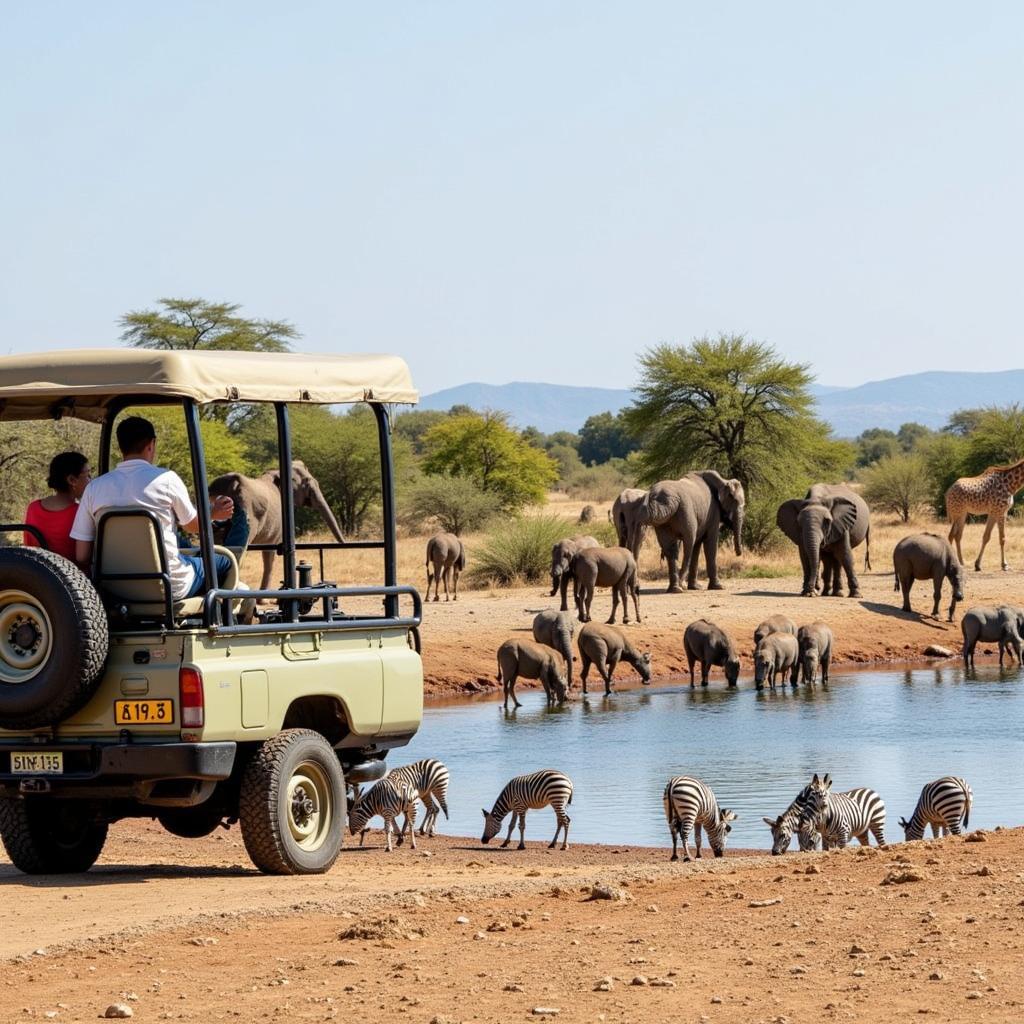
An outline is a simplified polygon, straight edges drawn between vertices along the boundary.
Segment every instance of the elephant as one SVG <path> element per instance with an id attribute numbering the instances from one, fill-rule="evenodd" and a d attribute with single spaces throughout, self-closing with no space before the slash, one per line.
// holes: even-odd
<path id="1" fill-rule="evenodd" d="M 453 580 L 454 586 L 452 600 L 457 601 L 459 575 L 466 567 L 466 557 L 464 545 L 456 535 L 440 531 L 429 539 L 426 550 L 427 584 L 425 602 L 430 601 L 430 587 L 432 581 L 434 586 L 434 602 L 439 601 L 439 582 L 443 581 L 446 593 L 446 603 L 449 599 L 449 581 Z"/>
<path id="2" fill-rule="evenodd" d="M 568 584 L 571 573 L 570 568 L 573 557 L 581 550 L 600 547 L 600 542 L 594 537 L 587 535 L 577 535 L 560 541 L 553 546 L 551 568 L 552 588 L 549 596 L 554 596 L 560 589 L 561 593 L 560 611 L 568 611 L 567 592 Z M 576 602 L 577 595 L 574 585 L 574 605 Z"/>
<path id="3" fill-rule="evenodd" d="M 846 485 L 814 484 L 803 499 L 792 499 L 782 503 L 777 512 L 776 523 L 782 531 L 799 549 L 803 572 L 802 596 L 815 596 L 822 576 L 820 572 L 823 563 L 824 595 L 841 596 L 841 568 L 845 570 L 850 597 L 861 597 L 854 566 L 853 549 L 866 542 L 865 570 L 870 570 L 870 512 L 863 498 Z"/>
<path id="4" fill-rule="evenodd" d="M 609 517 L 615 528 L 619 545 L 630 550 L 635 559 L 639 559 L 639 553 L 646 531 L 646 525 L 639 521 L 639 513 L 647 494 L 646 490 L 634 488 L 626 488 L 618 495 L 613 502 Z"/>
<path id="5" fill-rule="evenodd" d="M 669 577 L 668 593 L 681 593 L 680 572 L 686 572 L 688 590 L 697 589 L 698 550 L 703 545 L 710 590 L 722 589 L 717 570 L 717 553 L 720 531 L 722 527 L 732 530 L 736 555 L 742 555 L 742 532 L 745 510 L 745 491 L 739 479 L 726 479 L 713 469 L 688 474 L 681 479 L 660 481 L 650 489 L 638 513 L 640 523 L 653 525 L 664 558 L 668 561 Z M 684 552 L 680 566 L 679 559 L 680 543 Z"/>
<path id="6" fill-rule="evenodd" d="M 583 626 L 577 641 L 581 656 L 581 680 L 583 693 L 587 694 L 587 678 L 591 664 L 595 665 L 605 685 L 605 696 L 610 696 L 612 691 L 612 676 L 620 660 L 632 665 L 639 674 L 643 685 L 650 685 L 651 673 L 650 666 L 651 656 L 649 651 L 641 653 L 635 649 L 622 630 L 610 625 L 590 622 Z"/>
<path id="7" fill-rule="evenodd" d="M 710 667 L 723 666 L 728 685 L 733 688 L 737 685 L 740 668 L 740 661 L 738 653 L 731 639 L 720 627 L 706 619 L 701 619 L 691 623 L 684 632 L 684 649 L 688 664 L 691 687 L 695 686 L 694 679 L 694 665 L 698 660 L 701 664 L 701 686 L 707 686 Z"/>
<path id="8" fill-rule="evenodd" d="M 791 685 L 796 687 L 799 668 L 799 645 L 796 635 L 786 632 L 773 632 L 763 638 L 757 645 L 754 656 L 755 668 L 755 683 L 758 690 L 762 689 L 766 680 L 771 690 L 775 689 L 776 676 L 781 677 L 784 686 L 785 673 L 789 672 Z"/>
<path id="9" fill-rule="evenodd" d="M 612 588 L 613 605 L 608 624 L 614 624 L 620 599 L 623 606 L 623 624 L 629 624 L 628 597 L 632 595 L 636 620 L 640 622 L 638 577 L 636 561 L 628 549 L 621 547 L 607 548 L 589 548 L 579 552 L 572 558 L 571 569 L 576 586 L 578 618 L 581 623 L 590 622 L 590 610 L 595 588 L 599 586 Z"/>
<path id="10" fill-rule="evenodd" d="M 208 488 L 210 496 L 227 495 L 243 510 L 249 530 L 246 547 L 250 544 L 281 544 L 283 538 L 280 485 L 280 471 L 275 469 L 267 472 L 257 478 L 251 478 L 239 473 L 228 473 L 213 479 Z M 315 478 L 301 460 L 292 460 L 292 488 L 295 507 L 315 508 L 319 510 L 338 543 L 345 543 L 345 538 Z M 264 590 L 269 587 L 276 551 L 265 550 L 261 552 L 263 560 L 263 573 L 258 589 Z"/>
<path id="11" fill-rule="evenodd" d="M 947 621 L 952 622 L 957 602 L 963 600 L 964 570 L 950 543 L 945 538 L 933 533 L 921 533 L 902 538 L 893 551 L 895 591 L 903 590 L 903 611 L 912 612 L 909 595 L 914 581 L 932 579 L 934 587 L 933 619 L 938 617 L 943 579 L 949 579 L 952 590 L 952 598 Z"/>
<path id="12" fill-rule="evenodd" d="M 540 680 L 545 691 L 549 705 L 566 702 L 566 682 L 559 672 L 555 655 L 547 648 L 526 640 L 509 639 L 502 644 L 497 652 L 498 675 L 496 680 L 503 685 L 504 708 L 507 709 L 510 695 L 515 707 L 519 707 L 520 703 L 515 696 L 515 683 L 518 677 Z"/>
<path id="13" fill-rule="evenodd" d="M 550 609 L 539 612 L 534 618 L 532 628 L 535 641 L 551 648 L 561 654 L 566 665 L 567 687 L 570 691 L 572 687 L 572 667 L 573 663 L 572 642 L 575 630 L 575 625 L 571 615 L 567 610 L 557 611 Z"/>
<path id="14" fill-rule="evenodd" d="M 961 628 L 963 636 L 963 657 L 966 668 L 974 668 L 974 650 L 979 641 L 998 644 L 1000 666 L 1002 666 L 1004 654 L 1009 650 L 1012 664 L 1015 656 L 1017 662 L 1021 663 L 1022 647 L 1022 635 L 1024 631 L 1024 609 L 1009 605 L 1003 605 L 998 607 L 976 606 L 968 610 L 961 621 Z"/>
<path id="15" fill-rule="evenodd" d="M 756 628 L 754 634 L 754 644 L 755 650 L 764 638 L 774 633 L 781 633 L 790 634 L 795 637 L 797 633 L 797 626 L 786 615 L 776 614 L 761 622 Z"/>
<path id="16" fill-rule="evenodd" d="M 798 631 L 797 637 L 800 655 L 800 664 L 803 682 L 813 684 L 816 680 L 818 668 L 820 664 L 823 685 L 827 686 L 834 639 L 832 631 L 824 622 L 818 621 L 809 625 L 801 626 Z"/>

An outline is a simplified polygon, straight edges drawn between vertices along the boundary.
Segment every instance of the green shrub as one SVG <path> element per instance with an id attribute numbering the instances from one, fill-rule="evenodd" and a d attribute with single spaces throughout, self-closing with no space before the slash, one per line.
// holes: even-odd
<path id="1" fill-rule="evenodd" d="M 499 511 L 500 501 L 496 495 L 481 490 L 474 481 L 466 477 L 425 476 L 412 485 L 401 499 L 400 518 L 404 525 L 411 527 L 422 526 L 426 520 L 435 520 L 442 530 L 460 535 L 483 528 Z"/>
<path id="2" fill-rule="evenodd" d="M 562 478 L 562 489 L 571 497 L 582 500 L 597 501 L 611 501 L 625 488 L 634 486 L 635 477 L 631 469 L 627 469 L 625 459 L 615 459 L 603 464 L 578 468 Z"/>
<path id="3" fill-rule="evenodd" d="M 598 540 L 602 546 L 611 547 L 618 545 L 618 537 L 614 525 L 606 519 L 595 519 L 588 523 L 577 524 L 570 535 L 578 534 L 591 536 Z"/>
<path id="4" fill-rule="evenodd" d="M 471 576 L 475 582 L 508 586 L 517 583 L 533 583 L 549 577 L 551 562 L 551 549 L 559 540 L 579 532 L 579 527 L 563 517 L 548 513 L 535 516 L 523 516 L 508 520 L 489 533 L 481 546 L 475 551 L 471 565 Z"/>

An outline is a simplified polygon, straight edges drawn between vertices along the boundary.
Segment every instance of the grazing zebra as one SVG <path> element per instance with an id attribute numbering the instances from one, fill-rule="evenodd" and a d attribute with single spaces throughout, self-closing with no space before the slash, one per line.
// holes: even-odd
<path id="1" fill-rule="evenodd" d="M 684 850 L 684 861 L 690 861 L 688 844 L 691 828 L 694 833 L 696 857 L 701 859 L 701 827 L 705 829 L 715 857 L 723 856 L 728 834 L 731 830 L 731 822 L 738 818 L 732 810 L 719 809 L 715 795 L 709 787 L 693 777 L 679 776 L 670 779 L 664 791 L 663 804 L 673 844 L 672 861 L 678 860 L 677 844 L 681 840 Z"/>
<path id="2" fill-rule="evenodd" d="M 822 785 L 816 773 L 811 783 L 800 791 L 786 810 L 775 819 L 764 816 L 763 820 L 771 830 L 773 843 L 772 848 L 772 855 L 781 855 L 787 851 L 794 833 L 798 832 L 801 818 L 811 804 L 813 789 Z M 824 778 L 830 781 L 830 776 Z"/>
<path id="3" fill-rule="evenodd" d="M 968 825 L 969 815 L 973 802 L 973 793 L 969 784 L 962 778 L 947 776 L 928 783 L 924 786 L 910 821 L 900 818 L 899 824 L 905 830 L 905 839 L 909 841 L 923 839 L 925 824 L 930 824 L 933 836 L 949 834 L 960 835 Z"/>
<path id="4" fill-rule="evenodd" d="M 390 776 L 386 776 L 358 797 L 349 814 L 349 830 L 352 835 L 360 832 L 360 845 L 362 847 L 369 821 L 378 814 L 383 817 L 385 825 L 386 848 L 388 852 L 392 851 L 391 835 L 395 821 L 400 814 L 406 815 L 401 832 L 408 830 L 412 848 L 416 848 L 413 824 L 418 793 L 414 786 L 404 782 L 394 782 Z"/>
<path id="5" fill-rule="evenodd" d="M 846 846 L 852 837 L 857 837 L 862 845 L 869 845 L 868 833 L 873 834 L 879 846 L 884 846 L 885 805 L 879 795 L 869 788 L 860 788 L 841 793 L 831 793 L 830 784 L 822 790 L 811 789 L 808 803 L 799 820 L 799 846 L 802 851 L 814 850 L 816 843 L 816 834 L 820 833 L 823 849 Z"/>
<path id="6" fill-rule="evenodd" d="M 572 802 L 573 784 L 566 774 L 556 770 L 546 769 L 534 773 L 513 778 L 500 793 L 490 812 L 483 808 L 485 824 L 481 840 L 486 845 L 501 829 L 504 818 L 511 812 L 512 816 L 507 837 L 501 845 L 503 849 L 510 844 L 513 830 L 518 817 L 520 835 L 519 850 L 526 849 L 524 840 L 526 811 L 530 809 L 539 809 L 550 804 L 556 816 L 557 822 L 556 832 L 548 848 L 555 848 L 560 833 L 564 827 L 562 850 L 567 850 L 570 819 L 564 808 Z"/>
<path id="7" fill-rule="evenodd" d="M 425 759 L 412 764 L 396 767 L 389 771 L 386 777 L 396 784 L 405 784 L 415 789 L 419 799 L 424 805 L 426 813 L 418 831 L 421 836 L 433 836 L 436 832 L 436 820 L 439 809 L 445 813 L 446 819 L 449 817 L 446 799 L 449 780 L 449 771 L 443 763 L 436 759 Z M 402 843 L 404 836 L 405 824 L 399 834 L 398 845 Z"/>

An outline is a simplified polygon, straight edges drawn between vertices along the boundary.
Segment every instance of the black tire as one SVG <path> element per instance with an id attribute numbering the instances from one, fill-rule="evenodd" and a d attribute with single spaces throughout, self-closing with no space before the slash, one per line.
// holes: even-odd
<path id="1" fill-rule="evenodd" d="M 38 548 L 0 548 L 0 727 L 8 729 L 29 729 L 56 724 L 85 705 L 94 693 L 102 673 L 108 650 L 108 619 L 96 590 L 77 566 L 58 555 Z"/>
<path id="2" fill-rule="evenodd" d="M 218 801 L 209 800 L 194 807 L 170 808 L 163 810 L 157 815 L 157 819 L 165 830 L 178 837 L 189 839 L 203 838 L 213 833 L 220 825 L 226 815 L 223 805 Z"/>
<path id="3" fill-rule="evenodd" d="M 95 821 L 92 807 L 87 802 L 38 797 L 23 800 L 11 799 L 0 800 L 0 837 L 11 861 L 18 869 L 28 874 L 74 873 L 87 871 L 95 862 L 102 851 L 108 832 L 107 823 Z"/>
<path id="4" fill-rule="evenodd" d="M 321 733 L 305 729 L 287 729 L 263 743 L 245 769 L 241 786 L 239 817 L 244 844 L 252 861 L 261 871 L 271 874 L 316 874 L 328 871 L 340 853 L 347 816 L 346 789 L 342 770 L 335 751 Z"/>

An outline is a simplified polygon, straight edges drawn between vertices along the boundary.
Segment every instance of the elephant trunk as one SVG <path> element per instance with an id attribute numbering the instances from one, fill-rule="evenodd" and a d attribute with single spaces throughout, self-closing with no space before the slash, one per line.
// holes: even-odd
<path id="1" fill-rule="evenodd" d="M 737 508 L 733 516 L 732 525 L 734 538 L 734 550 L 737 557 L 743 555 L 742 539 L 742 535 L 744 523 L 744 517 L 745 513 L 743 508 Z"/>
<path id="2" fill-rule="evenodd" d="M 801 535 L 801 554 L 804 572 L 804 593 L 813 595 L 817 591 L 820 579 L 820 568 L 822 541 L 822 535 L 820 524 L 813 518 L 805 515 Z"/>
<path id="3" fill-rule="evenodd" d="M 319 487 L 315 487 L 312 494 L 312 504 L 319 509 L 328 525 L 331 532 L 339 543 L 344 543 L 345 539 L 344 535 L 331 509 Z"/>
<path id="4" fill-rule="evenodd" d="M 569 628 L 563 627 L 557 631 L 557 645 L 559 652 L 565 660 L 568 688 L 572 689 L 572 671 L 573 665 L 572 642 L 572 634 Z"/>

